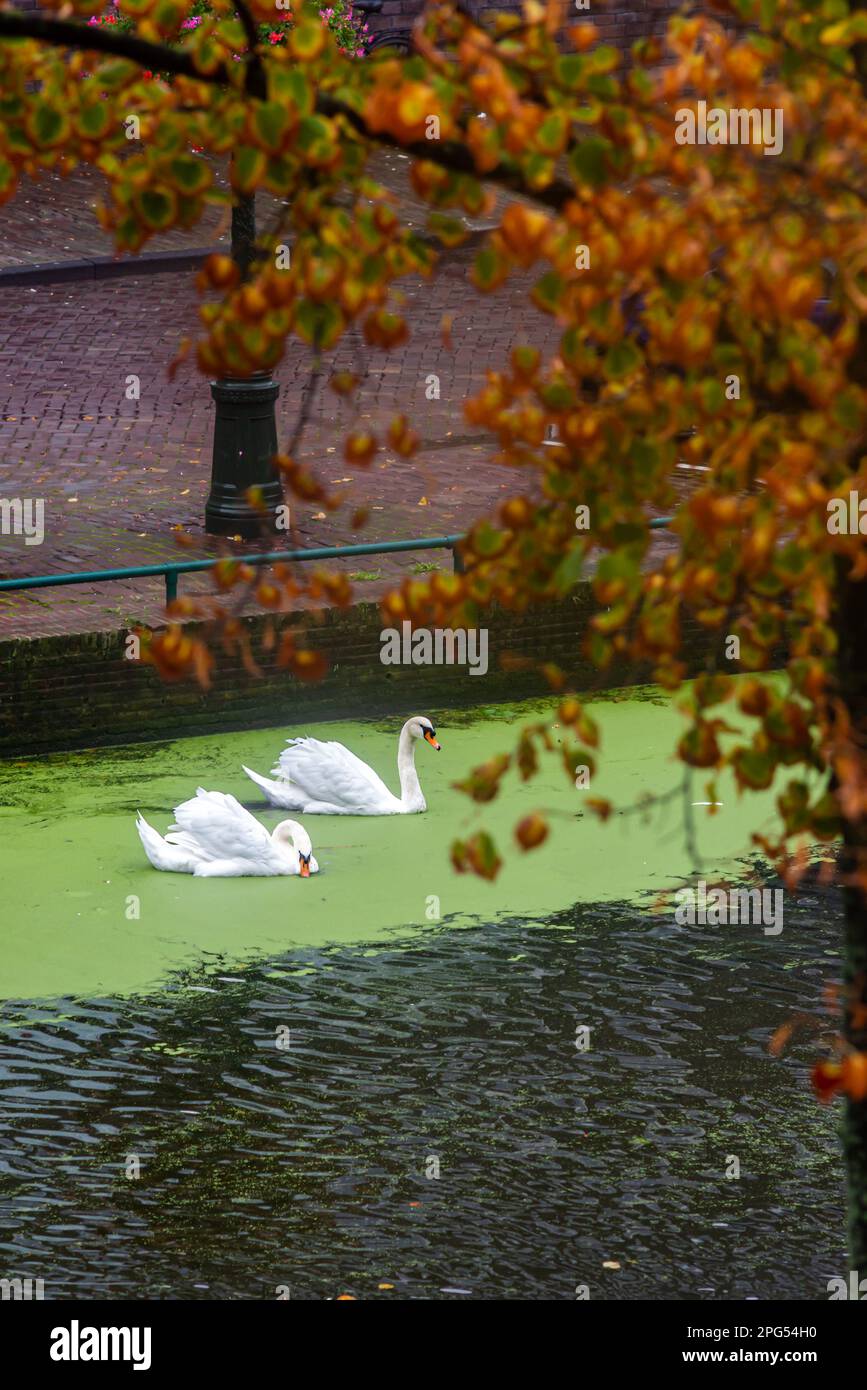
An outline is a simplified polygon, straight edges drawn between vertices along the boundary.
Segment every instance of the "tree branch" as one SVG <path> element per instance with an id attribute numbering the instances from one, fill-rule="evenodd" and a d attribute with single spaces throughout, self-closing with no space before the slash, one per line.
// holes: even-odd
<path id="1" fill-rule="evenodd" d="M 244 0 L 235 0 L 238 16 L 244 29 L 248 45 L 249 55 L 245 77 L 245 89 L 253 94 L 253 88 L 260 83 L 266 87 L 266 80 L 261 55 L 258 50 L 259 40 L 257 25 Z"/>
<path id="2" fill-rule="evenodd" d="M 38 15 L 0 11 L 0 39 L 32 39 L 52 47 L 68 48 L 84 52 L 99 52 L 130 60 L 151 71 L 162 71 L 212 85 L 227 86 L 234 85 L 229 67 L 223 64 L 208 74 L 198 71 L 191 53 L 142 39 L 134 34 L 113 32 L 112 26 L 92 26 L 73 21 L 50 18 Z M 267 94 L 263 73 L 257 82 L 248 88 L 251 95 L 264 99 Z"/>
<path id="3" fill-rule="evenodd" d="M 199 71 L 191 53 L 147 41 L 130 34 L 112 32 L 109 27 L 85 25 L 71 21 L 0 11 L 0 39 L 32 39 L 52 47 L 68 48 L 85 52 L 94 51 L 128 59 L 151 71 L 163 71 L 209 85 L 236 86 L 230 66 L 223 64 L 208 73 Z M 575 197 L 575 189 L 568 180 L 556 179 L 541 189 L 529 187 L 518 169 L 502 163 L 484 174 L 477 170 L 471 151 L 459 141 L 419 141 L 406 144 L 386 132 L 371 131 L 361 114 L 346 102 L 320 92 L 315 99 L 316 113 L 329 118 L 341 116 L 362 138 L 400 151 L 444 168 L 498 186 L 558 212 Z M 267 77 L 261 61 L 247 65 L 245 88 L 248 95 L 261 100 L 267 99 Z"/>
<path id="4" fill-rule="evenodd" d="M 490 171 L 480 172 L 468 147 L 458 141 L 424 140 L 405 144 L 389 133 L 370 130 L 360 113 L 343 101 L 325 94 L 316 97 L 316 109 L 319 114 L 330 117 L 341 116 L 364 138 L 438 165 L 452 172 L 466 174 L 483 182 L 495 184 L 557 211 L 576 197 L 575 188 L 567 180 L 556 179 L 540 190 L 528 186 L 519 171 L 507 165 L 500 164 Z"/>

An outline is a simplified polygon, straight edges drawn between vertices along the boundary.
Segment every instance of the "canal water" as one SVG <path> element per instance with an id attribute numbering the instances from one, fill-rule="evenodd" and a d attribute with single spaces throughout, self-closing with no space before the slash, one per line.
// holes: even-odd
<path id="1" fill-rule="evenodd" d="M 418 746 L 417 763 L 430 810 L 424 817 L 307 819 L 322 872 L 309 880 L 199 880 L 151 871 L 134 830 L 136 809 L 164 831 L 174 805 L 200 785 L 235 793 L 271 827 L 281 814 L 263 806 L 239 764 L 269 771 L 288 728 L 0 764 L 0 855 L 4 903 L 0 1019 L 0 1276 L 43 1278 L 47 1298 L 568 1298 L 826 1298 L 827 1280 L 847 1271 L 836 1111 L 815 1104 L 807 1086 L 808 1047 L 776 1060 L 766 1050 L 773 1029 L 799 1011 L 822 1019 L 822 987 L 839 973 L 840 904 L 815 887 L 786 896 L 784 929 L 677 927 L 660 894 L 697 877 L 685 841 L 684 800 L 696 821 L 699 875 L 752 882 L 759 871 L 748 836 L 769 824 L 771 796 L 739 801 L 725 782 L 712 818 L 701 779 L 644 815 L 620 813 L 601 826 L 553 759 L 533 783 L 511 775 L 497 801 L 478 809 L 450 785 L 470 767 L 512 744 L 524 720 L 551 712 L 548 705 L 432 712 L 444 750 Z M 679 787 L 682 772 L 670 752 L 683 719 L 660 694 L 644 689 L 598 702 L 604 766 L 592 789 L 623 807 Z M 394 786 L 397 720 L 306 729 L 347 742 Z M 506 864 L 493 885 L 451 870 L 448 843 L 483 825 L 495 832 Z M 529 856 L 514 849 L 509 827 L 536 807 L 550 813 L 551 839 Z"/>

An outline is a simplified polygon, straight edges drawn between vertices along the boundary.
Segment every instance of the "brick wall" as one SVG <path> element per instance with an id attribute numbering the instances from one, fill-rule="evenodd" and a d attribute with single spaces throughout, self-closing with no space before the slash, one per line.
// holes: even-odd
<path id="1" fill-rule="evenodd" d="M 592 20 L 603 40 L 626 50 L 637 38 L 663 33 L 669 17 L 683 5 L 682 0 L 591 0 L 589 9 L 576 10 L 574 0 L 560 0 L 564 27 L 576 22 Z M 408 34 L 414 20 L 423 8 L 423 0 L 385 0 L 381 12 L 368 18 L 372 35 Z M 468 7 L 477 19 L 495 11 L 520 11 L 520 0 L 467 0 Z"/>
<path id="2" fill-rule="evenodd" d="M 662 32 L 668 17 L 680 7 L 682 0 L 626 0 L 625 4 L 612 0 L 590 0 L 590 10 L 576 10 L 574 0 L 561 0 L 564 26 L 574 20 L 591 19 L 607 42 L 626 48 L 638 37 Z M 415 18 L 423 7 L 423 0 L 384 0 L 382 11 L 368 18 L 372 35 L 408 34 Z M 477 17 L 498 10 L 520 10 L 520 0 L 469 0 L 470 9 Z M 18 9 L 32 11 L 39 8 L 39 0 L 12 0 Z M 99 0 L 94 0 L 95 12 L 100 6 Z"/>
<path id="3" fill-rule="evenodd" d="M 561 665 L 582 692 L 646 682 L 650 672 L 637 668 L 613 668 L 603 675 L 580 658 L 580 640 L 595 605 L 586 583 L 568 600 L 521 616 L 503 613 L 489 615 L 489 669 L 486 675 L 470 675 L 465 666 L 383 666 L 380 660 L 382 621 L 376 604 L 365 604 L 343 611 L 329 609 L 315 635 L 315 645 L 327 653 L 332 664 L 327 678 L 316 684 L 301 684 L 284 671 L 267 670 L 260 681 L 246 674 L 239 660 L 220 655 L 212 689 L 205 693 L 192 683 L 164 684 L 151 667 L 124 658 L 126 631 L 0 642 L 0 757 L 27 756 L 46 751 L 99 746 L 277 725 L 299 728 L 316 721 L 427 711 L 438 717 L 439 711 L 552 694 L 537 670 L 503 670 L 498 659 L 505 652 Z M 684 648 L 695 674 L 717 647 L 706 631 L 695 624 L 684 632 Z M 255 652 L 264 617 L 248 620 Z"/>

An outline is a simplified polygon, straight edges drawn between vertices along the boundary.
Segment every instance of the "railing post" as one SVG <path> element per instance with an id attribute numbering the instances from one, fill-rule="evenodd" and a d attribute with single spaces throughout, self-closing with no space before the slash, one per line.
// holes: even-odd
<path id="1" fill-rule="evenodd" d="M 165 581 L 166 601 L 166 606 L 177 598 L 178 588 L 178 573 L 173 570 L 166 570 L 164 574 Z"/>
<path id="2" fill-rule="evenodd" d="M 456 574 L 463 574 L 465 570 L 462 557 L 456 545 L 452 547 L 453 567 L 453 572 Z"/>

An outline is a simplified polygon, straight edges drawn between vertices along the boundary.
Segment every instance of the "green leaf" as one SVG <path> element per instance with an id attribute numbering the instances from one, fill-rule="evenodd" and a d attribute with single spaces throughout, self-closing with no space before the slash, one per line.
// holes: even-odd
<path id="1" fill-rule="evenodd" d="M 586 69 L 586 61 L 583 55 L 577 54 L 568 54 L 559 57 L 555 65 L 555 73 L 560 84 L 567 87 L 575 87 L 579 86 L 583 75 Z"/>
<path id="2" fill-rule="evenodd" d="M 595 48 L 589 56 L 589 61 L 592 66 L 594 73 L 605 73 L 613 71 L 619 65 L 620 57 L 619 50 L 610 44 L 602 44 Z"/>
<path id="3" fill-rule="evenodd" d="M 133 206 L 139 214 L 142 221 L 149 229 L 156 231 L 164 230 L 173 224 L 177 209 L 177 198 L 172 190 L 147 189 L 133 199 Z"/>
<path id="4" fill-rule="evenodd" d="M 559 411 L 572 409 L 576 403 L 575 391 L 565 382 L 561 380 L 547 383 L 540 390 L 540 398 L 543 405 L 549 409 Z"/>
<path id="5" fill-rule="evenodd" d="M 568 133 L 568 127 L 566 117 L 562 111 L 555 111 L 546 117 L 537 129 L 535 136 L 535 141 L 539 149 L 545 154 L 557 155 L 564 148 Z"/>
<path id="6" fill-rule="evenodd" d="M 172 160 L 169 165 L 169 173 L 172 180 L 183 193 L 191 195 L 203 192 L 210 185 L 211 175 L 207 164 L 202 160 L 193 156 L 182 156 Z"/>
<path id="7" fill-rule="evenodd" d="M 619 89 L 617 81 L 614 77 L 594 74 L 588 77 L 586 84 L 587 89 L 590 94 L 601 98 L 612 99 L 618 97 Z"/>
<path id="8" fill-rule="evenodd" d="M 358 277 L 364 286 L 369 287 L 376 285 L 380 282 L 386 270 L 386 259 L 382 256 L 378 254 L 365 256 L 358 273 Z"/>
<path id="9" fill-rule="evenodd" d="M 105 102 L 95 102 L 82 108 L 77 119 L 78 127 L 81 134 L 89 139 L 97 141 L 101 140 L 106 133 L 112 121 L 112 113 L 110 108 Z"/>
<path id="10" fill-rule="evenodd" d="M 241 146 L 234 151 L 231 166 L 231 176 L 233 187 L 242 194 L 248 194 L 254 191 L 262 177 L 267 166 L 267 156 L 263 150 L 250 146 Z"/>
<path id="11" fill-rule="evenodd" d="M 292 29 L 289 39 L 289 45 L 292 55 L 303 62 L 316 58 L 323 50 L 325 37 L 321 20 L 309 18 L 304 18 Z"/>
<path id="12" fill-rule="evenodd" d="M 469 234 L 469 229 L 463 221 L 456 217 L 437 212 L 431 212 L 428 217 L 428 227 L 444 245 L 450 248 L 461 245 L 466 239 Z"/>
<path id="13" fill-rule="evenodd" d="M 480 249 L 475 259 L 473 274 L 473 281 L 481 291 L 488 291 L 496 287 L 502 268 L 501 258 L 493 247 L 485 246 Z"/>
<path id="14" fill-rule="evenodd" d="M 185 15 L 187 6 L 179 4 L 177 0 L 159 0 L 150 13 L 150 17 L 164 34 L 176 31 Z"/>
<path id="15" fill-rule="evenodd" d="M 651 475 L 659 465 L 660 459 L 659 446 L 644 439 L 637 438 L 632 441 L 629 451 L 630 458 L 640 472 L 646 476 Z"/>
<path id="16" fill-rule="evenodd" d="M 268 75 L 269 87 L 269 95 L 271 99 L 292 108 L 300 114 L 309 114 L 313 111 L 314 97 L 311 85 L 303 70 L 297 67 L 287 67 L 281 66 L 272 68 Z"/>
<path id="17" fill-rule="evenodd" d="M 283 196 L 289 187 L 294 171 L 294 166 L 290 160 L 280 154 L 279 156 L 269 158 L 264 179 L 264 188 L 278 196 Z"/>
<path id="18" fill-rule="evenodd" d="M 308 345 L 326 349 L 332 346 L 338 339 L 344 328 L 343 316 L 338 306 L 333 303 L 318 304 L 308 299 L 302 299 L 296 307 L 294 315 L 294 327 L 296 332 Z"/>
<path id="19" fill-rule="evenodd" d="M 121 86 L 133 79 L 140 77 L 140 70 L 137 65 L 127 60 L 112 60 L 101 64 L 96 70 L 93 76 L 94 85 L 101 91 Z"/>
<path id="20" fill-rule="evenodd" d="M 50 148 L 58 146 L 67 139 L 69 132 L 69 121 L 65 114 L 43 101 L 38 101 L 28 116 L 26 124 L 28 132 L 36 145 L 42 148 Z"/>
<path id="21" fill-rule="evenodd" d="M 735 751 L 733 761 L 738 781 L 754 790 L 762 790 L 770 786 L 774 778 L 775 764 L 772 755 L 767 752 L 760 752 L 752 748 L 742 748 Z"/>
<path id="22" fill-rule="evenodd" d="M 862 409 L 857 391 L 853 388 L 839 393 L 835 398 L 832 409 L 835 420 L 848 430 L 853 431 L 860 429 L 862 418 Z"/>
<path id="23" fill-rule="evenodd" d="M 531 297 L 536 305 L 545 312 L 556 314 L 558 310 L 565 285 L 561 276 L 556 271 L 549 271 L 539 280 L 533 288 Z"/>
<path id="24" fill-rule="evenodd" d="M 501 553 L 505 543 L 505 537 L 503 533 L 495 528 L 488 522 L 483 520 L 473 529 L 473 550 L 475 554 L 483 558 L 491 558 Z"/>
<path id="25" fill-rule="evenodd" d="M 613 345 L 606 354 L 604 365 L 606 375 L 610 378 L 618 378 L 629 374 L 638 368 L 641 362 L 641 354 L 635 345 L 629 339 L 625 339 Z"/>
<path id="26" fill-rule="evenodd" d="M 725 408 L 726 402 L 725 392 L 722 383 L 715 379 L 707 379 L 702 382 L 701 389 L 702 400 L 705 411 L 710 414 L 716 413 Z"/>
<path id="27" fill-rule="evenodd" d="M 574 148 L 569 157 L 570 167 L 577 180 L 593 187 L 600 187 L 605 183 L 607 175 L 607 159 L 610 149 L 609 142 L 597 136 L 589 136 Z"/>
<path id="28" fill-rule="evenodd" d="M 260 144 L 273 154 L 280 151 L 285 141 L 290 122 L 288 112 L 275 101 L 258 103 L 253 113 L 252 123 L 254 133 Z"/>
<path id="29" fill-rule="evenodd" d="M 239 20 L 233 19 L 222 20 L 219 26 L 219 37 L 234 50 L 240 53 L 246 46 L 246 33 Z"/>
<path id="30" fill-rule="evenodd" d="M 297 148 L 306 156 L 307 162 L 314 164 L 327 163 L 334 153 L 334 145 L 331 128 L 328 122 L 320 116 L 303 116 L 300 122 L 295 143 Z"/>
<path id="31" fill-rule="evenodd" d="M 634 586 L 640 578 L 640 555 L 637 550 L 623 548 L 612 552 L 605 553 L 599 560 L 596 571 L 596 579 L 603 583 L 613 580 L 623 580 L 630 586 Z"/>
<path id="32" fill-rule="evenodd" d="M 467 843 L 467 850 L 470 863 L 475 872 L 488 881 L 494 880 L 502 865 L 502 861 L 497 851 L 496 846 L 491 836 L 486 831 L 479 831 L 474 834 Z"/>
<path id="33" fill-rule="evenodd" d="M 0 203 L 6 200 L 14 190 L 16 183 L 16 174 L 13 165 L 0 155 Z"/>
<path id="34" fill-rule="evenodd" d="M 552 576 L 553 582 L 559 592 L 564 593 L 573 587 L 582 577 L 584 567 L 585 557 L 583 548 L 572 547 L 558 565 Z"/>

